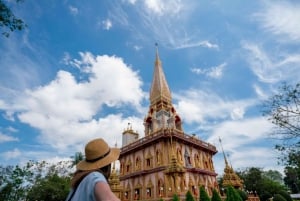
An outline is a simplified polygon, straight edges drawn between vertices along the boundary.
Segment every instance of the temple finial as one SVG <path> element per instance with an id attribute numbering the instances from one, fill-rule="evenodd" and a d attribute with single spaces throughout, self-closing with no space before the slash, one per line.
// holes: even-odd
<path id="1" fill-rule="evenodd" d="M 228 162 L 226 156 L 225 157 L 225 152 L 224 152 L 221 140 L 220 136 L 219 139 L 219 140 L 223 154 L 226 166 L 228 166 Z"/>
<path id="2" fill-rule="evenodd" d="M 157 42 L 155 43 L 156 49 L 156 61 L 159 61 L 158 46 L 158 43 Z"/>

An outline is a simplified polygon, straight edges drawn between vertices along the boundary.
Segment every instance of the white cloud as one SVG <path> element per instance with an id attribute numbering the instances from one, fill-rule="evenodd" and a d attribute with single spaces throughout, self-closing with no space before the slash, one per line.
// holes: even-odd
<path id="1" fill-rule="evenodd" d="M 213 67 L 212 67 L 208 69 L 192 68 L 191 71 L 194 73 L 199 74 L 203 74 L 209 77 L 213 78 L 218 79 L 222 77 L 224 68 L 227 64 L 225 63 L 223 63 L 217 66 Z"/>
<path id="2" fill-rule="evenodd" d="M 210 42 L 205 40 L 206 41 L 195 41 L 197 40 L 192 41 L 191 39 L 186 39 L 187 41 L 183 42 L 185 43 L 180 44 L 174 48 L 177 49 L 181 49 L 197 47 L 205 47 L 211 49 L 217 49 L 218 51 L 219 47 L 217 44 L 214 44 Z"/>
<path id="3" fill-rule="evenodd" d="M 19 141 L 19 139 L 18 138 L 3 134 L 4 133 L 0 133 L 0 143 L 8 142 L 15 141 Z"/>
<path id="4" fill-rule="evenodd" d="M 162 15 L 166 16 L 175 14 L 180 12 L 183 6 L 183 3 L 179 0 L 163 0 L 165 1 L 157 0 L 144 0 L 144 3 L 147 9 L 151 12 L 153 12 L 158 15 Z"/>
<path id="5" fill-rule="evenodd" d="M 142 48 L 142 46 L 134 45 L 133 48 L 137 51 L 141 50 Z"/>
<path id="6" fill-rule="evenodd" d="M 293 1 L 293 3 L 286 1 L 270 1 L 266 3 L 266 4 L 263 10 L 259 13 L 255 15 L 260 21 L 263 27 L 267 30 L 273 33 L 273 34 L 282 36 L 281 40 L 292 42 L 290 41 L 296 42 L 300 42 L 300 28 L 299 24 L 300 18 L 300 6 L 299 2 Z"/>
<path id="7" fill-rule="evenodd" d="M 289 80 L 298 79 L 298 67 L 300 64 L 300 54 L 295 54 L 273 53 L 276 55 L 269 55 L 264 49 L 259 46 L 255 44 L 244 42 L 242 46 L 247 52 L 246 58 L 250 65 L 252 72 L 258 77 L 260 81 L 267 83 L 274 83 L 279 82 L 285 80 Z"/>
<path id="8" fill-rule="evenodd" d="M 22 153 L 21 152 L 19 149 L 16 148 L 14 149 L 13 150 L 2 153 L 1 154 L 2 157 L 6 160 L 14 159 L 20 157 Z"/>
<path id="9" fill-rule="evenodd" d="M 246 144 L 250 144 L 257 140 L 266 139 L 269 137 L 269 132 L 272 127 L 271 123 L 266 119 L 262 117 L 258 117 L 254 118 L 249 118 L 241 120 L 235 121 L 225 121 L 215 126 L 208 140 L 208 141 L 214 143 L 218 143 L 219 137 L 222 139 L 222 143 L 225 148 L 230 151 L 240 149 Z"/>
<path id="10" fill-rule="evenodd" d="M 197 12 L 197 8 L 194 6 L 193 1 L 183 2 L 179 0 L 168 0 L 164 1 L 158 0 L 146 0 L 142 1 L 129 1 L 137 16 L 132 17 L 128 11 L 123 9 L 120 5 L 114 5 L 113 11 L 110 16 L 115 22 L 119 23 L 134 33 L 135 39 L 141 39 L 145 41 L 156 41 L 165 46 L 172 49 L 181 49 L 201 47 L 218 50 L 219 46 L 201 37 L 201 30 L 197 28 L 190 23 L 194 17 L 194 12 Z"/>
<path id="11" fill-rule="evenodd" d="M 183 117 L 186 123 L 194 123 L 192 122 L 203 123 L 209 120 L 207 119 L 214 120 L 219 120 L 226 119 L 230 117 L 235 119 L 237 118 L 242 119 L 244 112 L 248 107 L 252 106 L 257 102 L 254 100 L 226 100 L 213 93 L 194 89 L 190 89 L 183 92 L 179 94 L 174 94 L 174 98 L 178 100 L 176 107 L 179 114 Z"/>
<path id="12" fill-rule="evenodd" d="M 141 132 L 143 130 L 138 126 L 142 124 L 141 120 L 134 117 L 125 117 L 120 114 L 101 115 L 97 119 L 95 116 L 99 115 L 103 106 L 120 108 L 121 112 L 125 107 L 127 111 L 131 108 L 138 112 L 143 109 L 139 102 L 146 96 L 141 89 L 142 83 L 137 73 L 124 63 L 122 59 L 114 56 L 95 56 L 90 53 L 80 53 L 81 59 L 76 61 L 82 72 L 88 76 L 87 80 L 80 82 L 76 80 L 72 74 L 66 71 L 59 71 L 55 79 L 48 84 L 34 89 L 30 89 L 26 90 L 25 94 L 18 98 L 11 104 L 9 109 L 15 112 L 20 121 L 40 130 L 41 134 L 39 137 L 40 142 L 44 143 L 59 149 L 63 149 L 83 143 L 85 141 L 94 137 L 104 137 L 111 140 L 120 142 L 119 136 L 121 131 L 129 121 L 136 122 L 137 127 Z"/>
<path id="13" fill-rule="evenodd" d="M 110 19 L 107 19 L 102 21 L 103 29 L 106 30 L 110 30 L 112 26 L 112 23 Z"/>
<path id="14" fill-rule="evenodd" d="M 244 112 L 245 114 L 244 108 L 238 107 L 237 107 L 233 109 L 230 115 L 232 120 L 236 120 L 241 119 L 244 117 Z"/>
<path id="15" fill-rule="evenodd" d="M 14 132 L 12 133 L 19 132 L 17 131 L 19 130 L 14 128 L 10 126 L 6 129 L 10 132 Z"/>
<path id="16" fill-rule="evenodd" d="M 262 117 L 257 117 L 234 121 L 225 121 L 219 124 L 212 127 L 212 131 L 207 141 L 215 145 L 220 152 L 222 151 L 221 144 L 220 146 L 219 138 L 221 138 L 222 144 L 223 149 L 227 158 L 232 164 L 234 169 L 249 167 L 260 167 L 265 169 L 276 169 L 282 172 L 282 167 L 276 164 L 278 154 L 273 147 L 272 143 L 272 139 L 269 138 L 269 132 L 272 127 L 271 123 Z M 224 160 L 222 156 L 219 156 L 223 153 L 218 153 L 218 154 L 215 158 L 216 162 L 220 167 L 216 166 L 217 168 L 224 167 Z M 217 172 L 224 172 L 220 168 Z M 275 162 L 270 163 L 270 160 Z M 255 160 L 255 164 L 253 163 Z"/>
<path id="17" fill-rule="evenodd" d="M 78 8 L 75 7 L 71 5 L 70 4 L 69 9 L 70 13 L 75 16 L 76 15 L 77 15 L 79 11 L 78 12 Z"/>
<path id="18" fill-rule="evenodd" d="M 262 88 L 256 84 L 254 84 L 253 87 L 256 93 L 260 99 L 264 99 L 268 98 L 268 95 L 264 92 Z"/>

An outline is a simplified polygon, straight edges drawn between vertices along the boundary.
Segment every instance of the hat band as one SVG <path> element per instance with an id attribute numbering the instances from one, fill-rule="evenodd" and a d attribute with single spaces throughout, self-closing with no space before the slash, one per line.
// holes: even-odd
<path id="1" fill-rule="evenodd" d="M 94 159 L 89 160 L 87 159 L 86 158 L 86 162 L 92 163 L 97 161 L 105 157 L 110 153 L 110 148 L 109 151 L 103 155 Z"/>

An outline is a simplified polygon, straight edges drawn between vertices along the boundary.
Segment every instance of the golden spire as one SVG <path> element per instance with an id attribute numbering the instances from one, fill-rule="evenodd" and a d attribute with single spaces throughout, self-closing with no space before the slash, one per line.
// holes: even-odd
<path id="1" fill-rule="evenodd" d="M 226 156 L 225 157 L 225 152 L 224 152 L 221 140 L 220 136 L 219 138 L 219 140 L 221 147 L 222 151 L 225 162 L 226 168 L 228 166 L 228 162 Z"/>
<path id="2" fill-rule="evenodd" d="M 225 166 L 224 170 L 223 181 L 222 185 L 225 186 L 230 186 L 230 185 L 237 189 L 242 189 L 243 187 L 243 180 L 239 178 L 239 177 L 234 171 L 232 167 L 233 166 L 229 166 L 227 159 L 225 155 L 225 153 L 222 146 L 221 139 L 219 136 L 219 141 L 221 145 L 222 150 L 225 162 Z"/>
<path id="3" fill-rule="evenodd" d="M 164 74 L 158 52 L 158 46 L 156 42 L 156 52 L 155 67 L 153 77 L 153 79 L 150 91 L 150 100 L 151 104 L 155 104 L 156 102 L 161 101 L 163 100 L 169 102 L 167 103 L 171 103 L 171 93 Z"/>

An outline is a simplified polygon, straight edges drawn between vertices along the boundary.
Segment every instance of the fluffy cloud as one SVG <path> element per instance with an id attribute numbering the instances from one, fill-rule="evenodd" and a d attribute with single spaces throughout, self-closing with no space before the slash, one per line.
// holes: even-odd
<path id="1" fill-rule="evenodd" d="M 178 112 L 184 119 L 186 123 L 202 123 L 206 122 L 210 120 L 216 121 L 217 120 L 223 120 L 228 118 L 239 119 L 243 118 L 244 111 L 249 107 L 254 105 L 257 102 L 254 100 L 224 100 L 220 97 L 212 92 L 208 92 L 195 89 L 190 89 L 192 90 L 187 90 L 181 93 L 178 93 L 173 96 L 178 100 L 176 107 Z"/>
<path id="2" fill-rule="evenodd" d="M 14 111 L 20 121 L 40 130 L 41 134 L 39 137 L 40 142 L 44 143 L 61 150 L 71 146 L 76 146 L 89 139 L 96 137 L 104 137 L 120 144 L 120 131 L 124 129 L 128 122 L 135 123 L 137 129 L 142 130 L 139 126 L 143 123 L 138 119 L 134 117 L 125 117 L 120 114 L 111 114 L 107 116 L 101 113 L 103 107 L 115 107 L 121 110 L 132 108 L 136 111 L 142 110 L 140 103 L 145 96 L 141 88 L 142 83 L 137 73 L 124 63 L 122 59 L 114 56 L 95 56 L 90 53 L 80 53 L 82 59 L 74 61 L 81 71 L 87 78 L 82 81 L 78 81 L 70 72 L 59 70 L 55 79 L 46 85 L 33 89 L 29 89 L 19 96 L 14 103 L 11 103 L 9 110 Z"/>

